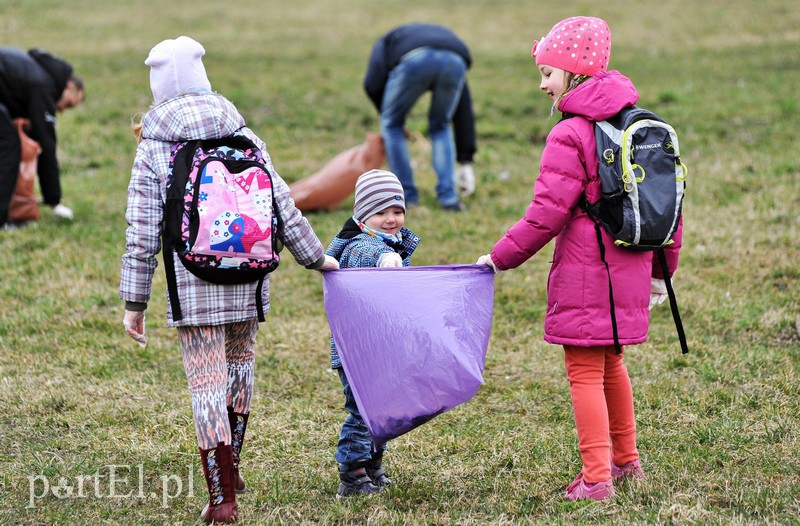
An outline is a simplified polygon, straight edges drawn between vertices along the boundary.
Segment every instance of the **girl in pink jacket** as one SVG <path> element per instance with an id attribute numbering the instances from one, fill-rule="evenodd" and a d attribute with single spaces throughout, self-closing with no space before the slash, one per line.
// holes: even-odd
<path id="1" fill-rule="evenodd" d="M 541 159 L 540 174 L 534 185 L 534 196 L 523 217 L 494 245 L 491 254 L 479 257 L 478 263 L 492 266 L 496 272 L 516 268 L 543 248 L 553 238 L 557 239 L 548 284 L 548 308 L 545 320 L 544 340 L 563 345 L 583 468 L 565 492 L 568 500 L 590 499 L 603 500 L 614 496 L 613 481 L 627 477 L 644 478 L 637 449 L 632 387 L 622 355 L 615 352 L 609 302 L 608 276 L 602 262 L 594 224 L 578 204 L 584 194 L 590 203 L 601 197 L 593 122 L 607 119 L 638 100 L 638 93 L 630 80 L 616 71 L 607 71 L 611 48 L 611 33 L 605 21 L 591 17 L 571 17 L 556 24 L 542 40 L 533 44 L 532 54 L 541 75 L 541 87 L 564 117 L 550 131 Z M 624 346 L 646 341 L 650 305 L 664 301 L 663 277 L 653 252 L 636 252 L 617 247 L 603 229 L 606 258 L 613 281 L 619 343 Z M 680 224 L 671 244 L 665 250 L 670 273 L 676 271 L 683 230 Z"/>

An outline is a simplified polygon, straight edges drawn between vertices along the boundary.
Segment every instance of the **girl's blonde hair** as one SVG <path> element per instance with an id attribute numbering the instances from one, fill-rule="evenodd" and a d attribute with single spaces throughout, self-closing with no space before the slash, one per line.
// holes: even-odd
<path id="1" fill-rule="evenodd" d="M 143 126 L 142 121 L 143 116 L 142 113 L 132 116 L 132 132 L 138 143 L 142 141 Z"/>
<path id="2" fill-rule="evenodd" d="M 565 79 L 564 90 L 560 96 L 556 99 L 551 107 L 550 115 L 552 116 L 560 102 L 566 94 L 573 90 L 579 85 L 591 77 L 585 75 L 581 75 L 565 71 Z"/>

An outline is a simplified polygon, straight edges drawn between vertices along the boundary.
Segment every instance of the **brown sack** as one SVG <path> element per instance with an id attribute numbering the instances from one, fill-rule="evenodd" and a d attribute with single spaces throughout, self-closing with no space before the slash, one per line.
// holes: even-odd
<path id="1" fill-rule="evenodd" d="M 333 210 L 345 199 L 353 193 L 357 178 L 364 172 L 381 167 L 385 160 L 382 138 L 379 133 L 366 133 L 366 138 L 363 144 L 349 149 L 337 155 L 318 172 L 308 177 L 290 185 L 291 195 L 299 209 L 304 212 L 315 210 Z"/>
<path id="2" fill-rule="evenodd" d="M 16 186 L 10 205 L 8 217 L 10 222 L 18 222 L 36 220 L 40 219 L 40 212 L 37 197 L 35 191 L 35 185 L 37 170 L 37 159 L 42 150 L 39 144 L 26 135 L 24 128 L 29 127 L 29 121 L 19 118 L 13 121 L 18 130 L 21 146 L 21 156 L 19 174 Z"/>

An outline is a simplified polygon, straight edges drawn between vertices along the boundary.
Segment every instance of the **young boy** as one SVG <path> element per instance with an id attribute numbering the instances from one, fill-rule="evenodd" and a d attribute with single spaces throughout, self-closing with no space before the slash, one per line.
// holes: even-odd
<path id="1" fill-rule="evenodd" d="M 405 204 L 403 188 L 398 179 L 393 173 L 382 170 L 371 170 L 361 175 L 356 182 L 354 212 L 328 246 L 326 254 L 337 259 L 341 268 L 370 267 L 401 267 L 410 265 L 410 257 L 421 240 L 413 232 L 404 227 L 405 217 Z M 335 342 L 331 339 L 331 367 L 337 370 L 342 383 L 345 400 L 345 409 L 349 413 L 342 427 L 335 456 L 339 469 L 340 484 L 336 496 L 367 495 L 375 493 L 392 483 L 382 466 L 382 459 L 386 444 L 374 444 L 358 408 L 338 354 Z"/>

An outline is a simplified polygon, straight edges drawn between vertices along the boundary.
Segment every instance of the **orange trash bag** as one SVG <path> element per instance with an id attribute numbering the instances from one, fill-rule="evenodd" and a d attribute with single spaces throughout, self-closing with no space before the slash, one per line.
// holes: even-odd
<path id="1" fill-rule="evenodd" d="M 42 151 L 40 145 L 34 140 L 27 136 L 25 130 L 30 124 L 27 119 L 18 118 L 13 121 L 18 130 L 21 146 L 21 154 L 19 174 L 15 190 L 10 204 L 8 217 L 10 222 L 18 222 L 36 220 L 41 218 L 37 197 L 35 191 L 35 184 L 37 171 L 38 157 Z"/>
<path id="2" fill-rule="evenodd" d="M 290 185 L 291 195 L 297 207 L 304 212 L 319 210 L 333 210 L 346 198 L 354 192 L 355 182 L 360 175 L 369 170 L 380 168 L 385 160 L 385 156 L 381 134 L 369 132 L 363 144 L 351 148 L 339 154 L 332 159 L 318 172 L 308 177 Z"/>

